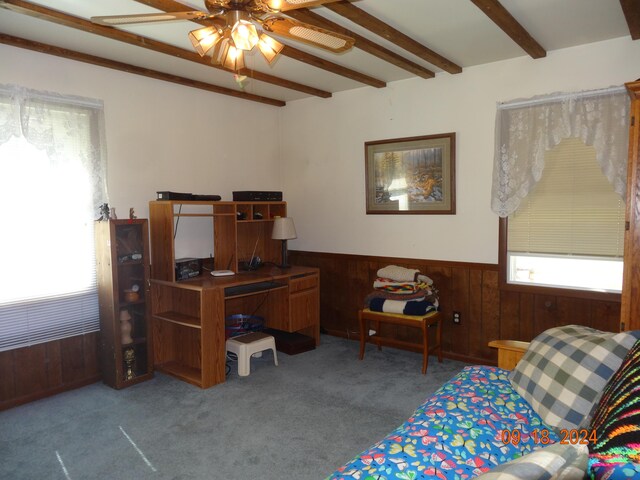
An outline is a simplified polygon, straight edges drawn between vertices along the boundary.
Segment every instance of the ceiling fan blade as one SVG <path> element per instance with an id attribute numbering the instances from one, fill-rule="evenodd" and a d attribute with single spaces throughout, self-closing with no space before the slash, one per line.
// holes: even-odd
<path id="1" fill-rule="evenodd" d="M 204 20 L 210 16 L 202 11 L 187 11 L 185 12 L 175 12 L 126 15 L 102 16 L 95 16 L 90 18 L 93 23 L 109 26 L 127 25 L 141 23 L 147 23 L 164 22 L 180 20 Z"/>
<path id="2" fill-rule="evenodd" d="M 353 45 L 355 41 L 353 38 L 328 30 L 295 20 L 289 18 L 275 17 L 269 17 L 261 22 L 264 29 L 279 35 L 289 38 L 336 53 L 340 53 L 349 50 Z"/>
<path id="3" fill-rule="evenodd" d="M 267 5 L 271 10 L 280 11 L 285 11 L 295 9 L 311 7 L 321 5 L 327 3 L 338 1 L 339 0 L 261 0 L 263 4 Z"/>

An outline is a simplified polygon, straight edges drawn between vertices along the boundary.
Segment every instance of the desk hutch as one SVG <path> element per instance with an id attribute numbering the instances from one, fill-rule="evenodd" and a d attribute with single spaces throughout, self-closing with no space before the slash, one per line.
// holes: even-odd
<path id="1" fill-rule="evenodd" d="M 286 202 L 232 202 L 176 201 L 169 200 L 149 202 L 152 269 L 151 277 L 152 323 L 155 368 L 202 388 L 206 388 L 225 381 L 225 317 L 234 314 L 255 314 L 264 317 L 267 327 L 290 332 L 299 332 L 312 337 L 319 345 L 319 272 L 316 268 L 295 266 L 283 269 L 277 267 L 281 262 L 280 242 L 271 239 L 274 217 L 286 216 Z M 175 229 L 180 217 L 204 217 L 213 219 L 212 237 L 214 257 L 213 266 L 215 270 L 232 269 L 236 274 L 232 276 L 212 277 L 207 270 L 193 279 L 177 281 L 175 277 Z M 242 255 L 255 252 L 265 264 L 254 271 L 239 271 Z"/>

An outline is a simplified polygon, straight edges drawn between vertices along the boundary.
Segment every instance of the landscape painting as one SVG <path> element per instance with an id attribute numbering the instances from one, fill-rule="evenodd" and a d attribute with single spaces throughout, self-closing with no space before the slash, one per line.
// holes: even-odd
<path id="1" fill-rule="evenodd" d="M 455 214 L 455 132 L 445 134 L 365 142 L 367 203 L 367 214 Z"/>

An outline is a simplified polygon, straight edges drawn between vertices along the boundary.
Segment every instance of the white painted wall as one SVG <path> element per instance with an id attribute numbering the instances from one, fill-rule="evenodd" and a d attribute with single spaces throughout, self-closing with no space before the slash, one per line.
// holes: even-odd
<path id="1" fill-rule="evenodd" d="M 560 91 L 575 91 L 618 85 L 640 77 L 640 42 L 625 38 L 549 53 L 546 59 L 533 60 L 527 57 L 470 68 L 457 75 L 441 74 L 430 80 L 416 79 L 392 83 L 382 90 L 369 87 L 334 95 L 332 99 L 308 99 L 291 102 L 279 109 L 12 47 L 0 45 L 0 84 L 14 83 L 30 88 L 103 99 L 106 109 L 109 201 L 123 217 L 132 206 L 140 217 L 148 216 L 148 204 L 158 190 L 215 193 L 230 201 L 232 190 L 283 190 L 290 214 L 295 220 L 299 238 L 290 242 L 291 249 L 490 263 L 497 262 L 498 218 L 489 210 L 496 102 Z M 408 215 L 365 215 L 364 141 L 448 132 L 457 133 L 457 214 L 452 216 Z M 209 252 L 190 252 L 187 245 L 184 254 L 205 255 Z M 280 138 L 272 133 L 280 128 Z M 241 132 L 252 131 L 250 138 Z"/>
<path id="2" fill-rule="evenodd" d="M 148 215 L 148 201 L 156 199 L 156 191 L 168 190 L 221 195 L 224 200 L 231 200 L 231 192 L 235 190 L 277 189 L 281 187 L 279 175 L 280 145 L 278 137 L 280 113 L 279 108 L 242 100 L 139 76 L 7 46 L 0 45 L 0 84 L 16 84 L 33 89 L 100 99 L 104 100 L 108 164 L 108 187 L 111 204 L 123 215 L 133 206 L 141 218 Z"/>
<path id="3" fill-rule="evenodd" d="M 625 38 L 552 52 L 544 59 L 535 60 L 526 57 L 469 68 L 457 75 L 441 74 L 431 80 L 415 79 L 392 83 L 383 89 L 365 88 L 338 94 L 329 100 L 307 99 L 290 102 L 283 113 L 282 177 L 290 214 L 295 220 L 298 238 L 290 242 L 290 248 L 300 250 L 488 263 L 497 263 L 498 247 L 498 218 L 490 209 L 490 200 L 496 102 L 562 91 L 580 91 L 622 84 L 640 78 L 640 42 Z M 449 216 L 435 215 L 365 215 L 364 141 L 457 132 L 457 214 Z"/>
<path id="4" fill-rule="evenodd" d="M 281 109 L 165 82 L 12 47 L 0 45 L 0 84 L 16 84 L 33 89 L 104 100 L 108 164 L 108 187 L 110 204 L 121 218 L 127 218 L 130 207 L 134 207 L 138 218 L 148 218 L 148 202 L 155 199 L 157 191 L 166 190 L 204 194 L 220 194 L 224 200 L 231 200 L 233 190 L 281 190 L 279 173 L 280 145 L 278 134 Z M 207 256 L 210 252 L 210 224 L 204 238 L 202 234 L 195 235 L 193 248 L 187 243 L 177 256 Z M 179 233 L 185 233 L 186 224 Z"/>

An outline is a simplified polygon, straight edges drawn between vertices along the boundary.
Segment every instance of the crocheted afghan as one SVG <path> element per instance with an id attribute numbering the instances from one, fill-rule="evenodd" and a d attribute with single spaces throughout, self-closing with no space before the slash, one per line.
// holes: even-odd
<path id="1" fill-rule="evenodd" d="M 621 366 L 611 379 L 605 389 L 592 421 L 591 428 L 597 432 L 597 439 L 594 444 L 589 445 L 590 453 L 590 466 L 592 470 L 592 478 L 600 479 L 609 478 L 613 479 L 632 478 L 640 478 L 640 340 L 629 351 Z"/>

